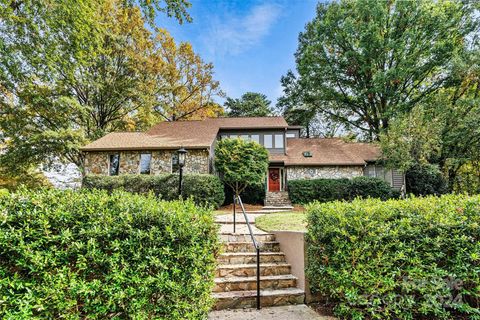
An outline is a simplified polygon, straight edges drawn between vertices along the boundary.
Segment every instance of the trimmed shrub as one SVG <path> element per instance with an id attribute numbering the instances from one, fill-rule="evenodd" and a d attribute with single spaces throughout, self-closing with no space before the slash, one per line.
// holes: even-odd
<path id="1" fill-rule="evenodd" d="M 392 189 L 388 183 L 378 178 L 364 177 L 356 177 L 352 179 L 322 179 L 300 180 L 288 181 L 288 191 L 292 203 L 301 204 L 305 204 L 314 201 L 326 202 L 338 200 L 352 200 L 358 197 L 367 198 L 378 198 L 385 200 L 399 197 L 399 192 Z"/>
<path id="2" fill-rule="evenodd" d="M 355 200 L 349 203 L 336 201 L 322 204 L 316 202 L 308 206 L 308 266 L 306 271 L 312 291 L 322 294 L 335 304 L 335 311 L 338 316 L 345 319 L 480 319 L 480 196 L 448 195 L 440 198 L 432 197 L 382 201 L 377 199 Z"/>
<path id="3" fill-rule="evenodd" d="M 111 192 L 117 189 L 123 189 L 128 192 L 144 194 L 152 192 L 158 197 L 165 200 L 173 200 L 178 199 L 178 182 L 179 176 L 175 174 L 163 174 L 161 175 L 122 175 L 116 176 L 88 175 L 84 177 L 82 185 L 84 188 L 106 190 Z M 223 189 L 223 185 L 217 176 L 206 174 L 186 174 L 183 178 L 183 188 L 182 193 L 184 198 L 192 198 L 195 203 L 199 205 L 209 205 L 217 208 L 223 204 L 225 196 Z"/>
<path id="4" fill-rule="evenodd" d="M 406 178 L 406 187 L 407 193 L 413 194 L 417 196 L 432 195 L 438 195 L 445 194 L 449 192 L 447 180 L 444 177 L 441 171 L 434 165 L 427 164 L 425 165 L 416 165 L 411 168 L 407 170 L 405 178 Z"/>
<path id="5" fill-rule="evenodd" d="M 72 191 L 45 190 L 33 192 L 23 191 L 0 197 L 0 319 L 110 319 L 198 319 L 205 318 L 212 302 L 211 297 L 216 256 L 219 249 L 217 233 L 212 214 L 209 210 L 195 206 L 191 200 L 170 202 L 160 201 L 152 195 L 144 196 L 118 191 L 109 194 L 105 191 L 92 190 Z"/>
<path id="6" fill-rule="evenodd" d="M 263 206 L 266 192 L 266 184 L 259 184 L 257 185 L 251 185 L 247 187 L 241 194 L 241 198 L 243 203 L 248 204 L 262 204 Z M 233 191 L 231 187 L 225 185 L 224 191 L 225 193 L 225 198 L 224 205 L 233 204 Z"/>

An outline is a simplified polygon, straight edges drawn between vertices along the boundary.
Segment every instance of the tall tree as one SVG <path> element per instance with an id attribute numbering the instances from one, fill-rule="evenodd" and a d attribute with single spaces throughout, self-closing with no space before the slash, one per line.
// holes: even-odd
<path id="1" fill-rule="evenodd" d="M 214 72 L 212 63 L 204 63 L 200 56 L 193 51 L 191 44 L 184 42 L 177 45 L 174 40 L 166 30 L 159 30 L 155 40 L 157 46 L 156 50 L 157 60 L 156 64 L 161 65 L 162 69 L 157 75 L 157 88 L 156 94 L 155 110 L 164 120 L 171 121 L 195 119 L 217 116 L 223 114 L 223 109 L 218 104 L 214 103 L 213 98 L 217 96 L 223 97 L 223 93 L 220 89 L 219 82 L 213 79 Z"/>
<path id="2" fill-rule="evenodd" d="M 278 99 L 276 107 L 278 111 L 282 114 L 290 125 L 298 125 L 303 127 L 301 134 L 306 138 L 317 137 L 332 137 L 339 134 L 345 134 L 347 131 L 344 125 L 342 125 L 334 121 L 318 110 L 312 105 L 305 102 L 305 98 L 302 89 L 298 86 L 298 82 L 293 72 L 289 71 L 281 80 L 284 95 Z"/>
<path id="3" fill-rule="evenodd" d="M 173 91 L 181 91 L 180 86 L 169 86 L 172 62 L 168 61 L 162 49 L 161 37 L 155 38 L 147 28 L 141 9 L 128 1 L 114 0 L 55 1 L 41 0 L 32 2 L 30 7 L 24 2 L 3 7 L 0 29 L 0 104 L 1 108 L 0 127 L 6 148 L 0 159 L 2 171 L 24 174 L 39 164 L 57 158 L 83 166 L 83 157 L 78 147 L 111 131 L 142 129 L 158 118 L 154 109 L 165 95 Z M 191 82 L 183 83 L 184 87 L 193 88 L 192 83 L 199 81 L 206 83 L 208 79 L 217 86 L 216 82 L 211 79 L 211 65 L 201 65 L 204 69 L 192 72 L 184 71 L 182 75 Z M 195 63 L 200 59 L 190 49 L 178 55 L 178 59 L 188 61 L 193 55 Z M 221 110 L 220 106 L 199 99 L 207 110 Z M 187 2 L 169 0 L 164 3 L 176 6 L 185 7 Z M 160 30 L 159 35 L 170 36 L 164 31 Z M 191 90 L 192 96 L 198 97 L 196 91 Z M 149 2 L 145 2 L 144 10 L 148 9 Z M 151 5 L 158 5 L 160 1 L 153 1 Z M 188 65 L 194 70 L 197 65 Z"/>
<path id="4" fill-rule="evenodd" d="M 268 100 L 266 95 L 259 93 L 252 92 L 248 92 L 243 94 L 240 99 L 227 98 L 227 99 L 224 105 L 228 110 L 228 117 L 239 117 L 272 116 L 273 111 L 270 107 L 271 101 Z"/>
<path id="5" fill-rule="evenodd" d="M 391 119 L 397 115 L 407 113 L 416 105 L 441 88 L 448 79 L 447 69 L 467 38 L 476 27 L 474 12 L 476 3 L 463 1 L 409 1 L 343 0 L 338 2 L 320 3 L 317 8 L 317 15 L 313 21 L 307 24 L 305 31 L 300 34 L 296 57 L 298 76 L 297 80 L 305 103 L 337 122 L 360 132 L 369 139 L 377 139 L 380 132 L 388 127 Z"/>
<path id="6" fill-rule="evenodd" d="M 479 127 L 480 119 L 480 58 L 477 43 L 458 56 L 450 72 L 450 80 L 438 93 L 414 108 L 410 114 L 400 117 L 392 121 L 389 130 L 381 135 L 381 143 L 384 154 L 393 165 L 401 167 L 406 170 L 418 164 L 431 163 L 438 165 L 448 179 L 450 187 L 460 191 L 478 192 L 480 184 L 480 176 L 477 169 L 480 162 L 480 131 Z M 463 182 L 466 178 L 471 184 L 469 185 Z M 458 183 L 463 186 L 457 188 Z"/>

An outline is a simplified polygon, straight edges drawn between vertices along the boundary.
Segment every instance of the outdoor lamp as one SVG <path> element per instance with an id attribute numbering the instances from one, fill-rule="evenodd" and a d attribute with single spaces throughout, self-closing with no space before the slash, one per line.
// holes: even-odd
<path id="1" fill-rule="evenodd" d="M 178 156 L 179 174 L 179 181 L 178 192 L 180 198 L 182 195 L 182 184 L 183 172 L 183 168 L 185 164 L 185 162 L 187 150 L 186 151 L 183 147 L 178 150 L 177 151 Z"/>
<path id="2" fill-rule="evenodd" d="M 181 169 L 185 164 L 185 160 L 187 152 L 188 151 L 183 148 L 183 147 L 178 150 L 177 149 L 178 157 L 178 163 Z"/>

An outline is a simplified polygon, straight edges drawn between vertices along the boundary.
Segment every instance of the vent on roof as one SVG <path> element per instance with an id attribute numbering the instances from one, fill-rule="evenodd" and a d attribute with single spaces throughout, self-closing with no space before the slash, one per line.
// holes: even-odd
<path id="1" fill-rule="evenodd" d="M 309 151 L 304 151 L 303 154 L 304 157 L 312 157 L 312 153 Z"/>

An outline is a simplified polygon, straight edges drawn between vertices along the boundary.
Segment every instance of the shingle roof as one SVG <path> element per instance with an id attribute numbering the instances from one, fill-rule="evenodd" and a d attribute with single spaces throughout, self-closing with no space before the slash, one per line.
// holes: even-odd
<path id="1" fill-rule="evenodd" d="M 131 132 L 111 133 L 85 146 L 80 150 L 87 151 L 116 150 L 165 149 L 171 149 L 183 147 L 190 148 L 209 148 L 213 143 L 219 130 L 222 129 L 264 129 L 287 128 L 288 124 L 283 117 L 238 117 L 236 118 L 211 118 L 203 120 L 189 121 L 161 122 L 154 126 L 146 132 Z"/>
<path id="2" fill-rule="evenodd" d="M 283 162 L 286 166 L 301 165 L 364 165 L 368 161 L 377 160 L 380 156 L 380 150 L 375 144 L 349 142 L 345 142 L 338 138 L 312 138 L 308 139 L 302 138 L 291 138 L 287 140 L 287 155 L 273 154 L 270 155 L 270 161 L 277 162 Z M 305 157 L 302 153 L 307 151 L 311 152 L 312 157 Z"/>

